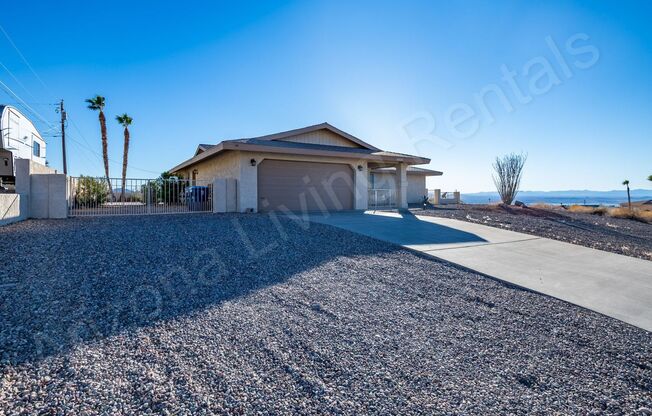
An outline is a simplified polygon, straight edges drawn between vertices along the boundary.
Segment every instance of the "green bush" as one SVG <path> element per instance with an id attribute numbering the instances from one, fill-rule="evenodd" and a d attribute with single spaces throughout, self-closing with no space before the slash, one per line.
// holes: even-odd
<path id="1" fill-rule="evenodd" d="M 108 201 L 109 190 L 106 181 L 103 179 L 99 179 L 82 175 L 78 178 L 75 191 L 75 205 L 79 206 L 100 205 Z"/>
<path id="2" fill-rule="evenodd" d="M 163 172 L 157 180 L 155 187 L 156 194 L 159 202 L 172 203 L 179 203 L 185 194 L 185 189 L 187 185 L 187 182 L 183 180 L 183 175 L 172 175 L 168 172 Z M 153 188 L 151 192 L 155 192 Z M 175 180 L 175 177 L 180 180 Z"/>

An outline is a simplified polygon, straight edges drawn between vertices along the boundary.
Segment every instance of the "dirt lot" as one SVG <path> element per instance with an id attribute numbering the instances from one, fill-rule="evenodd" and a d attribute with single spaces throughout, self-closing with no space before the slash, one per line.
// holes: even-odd
<path id="1" fill-rule="evenodd" d="M 413 211 L 419 215 L 428 215 L 463 220 L 567 242 L 597 249 L 649 260 L 652 260 L 652 224 L 632 220 L 569 212 L 562 209 L 554 209 L 507 207 L 496 205 L 462 205 L 458 207 L 436 208 Z"/>
<path id="2" fill-rule="evenodd" d="M 515 288 L 474 273 L 429 259 L 392 245 L 324 225 L 299 223 L 260 215 L 195 215 L 182 215 L 31 221 L 0 227 L 0 414 L 131 414 L 298 413 L 389 414 L 457 413 L 472 414 L 625 414 L 652 409 L 652 333 L 551 298 Z"/>

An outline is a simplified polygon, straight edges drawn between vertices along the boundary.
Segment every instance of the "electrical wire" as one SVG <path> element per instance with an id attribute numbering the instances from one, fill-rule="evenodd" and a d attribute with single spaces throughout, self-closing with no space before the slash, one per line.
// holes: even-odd
<path id="1" fill-rule="evenodd" d="M 32 66 L 11 38 L 4 28 L 0 24 L 0 30 L 4 35 L 10 44 L 15 50 L 25 64 L 36 78 L 41 84 L 49 93 L 53 95 L 50 89 L 36 72 Z"/>
<path id="2" fill-rule="evenodd" d="M 28 68 L 45 89 L 54 96 L 51 90 L 37 73 L 3 27 L 0 24 L 0 30 Z M 57 129 L 53 125 L 37 112 L 5 84 L 0 80 L 0 87 L 6 92 L 15 97 L 27 110 L 38 118 L 49 127 L 50 131 Z M 79 134 L 82 139 L 86 144 L 86 146 L 69 135 L 70 140 L 77 143 L 82 148 L 86 147 L 86 150 L 97 157 L 99 161 L 103 163 L 103 157 L 92 149 L 88 141 L 74 121 L 68 114 L 68 119 Z M 0 64 L 21 87 L 33 98 L 36 99 L 5 65 L 0 62 Z M 129 164 L 129 168 L 148 173 L 159 175 L 161 173 L 150 170 L 141 168 Z M 109 162 L 122 167 L 122 163 L 116 161 L 108 158 Z M 44 105 L 53 105 L 49 103 Z"/>

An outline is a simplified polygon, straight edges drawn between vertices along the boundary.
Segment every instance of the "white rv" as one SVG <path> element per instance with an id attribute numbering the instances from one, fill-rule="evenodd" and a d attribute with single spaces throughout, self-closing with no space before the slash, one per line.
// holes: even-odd
<path id="1" fill-rule="evenodd" d="M 15 159 L 28 159 L 45 166 L 46 162 L 46 144 L 38 131 L 31 121 L 16 108 L 8 105 L 0 105 L 0 186 L 15 183 Z"/>

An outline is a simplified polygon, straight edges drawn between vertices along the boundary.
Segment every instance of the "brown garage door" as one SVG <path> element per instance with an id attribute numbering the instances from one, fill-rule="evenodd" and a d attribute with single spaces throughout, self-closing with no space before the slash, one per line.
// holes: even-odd
<path id="1" fill-rule="evenodd" d="M 258 211 L 277 211 L 330 211 L 349 210 L 353 209 L 353 171 L 349 165 L 339 164 L 269 160 L 264 160 L 258 167 Z"/>

